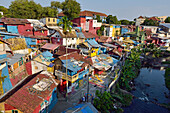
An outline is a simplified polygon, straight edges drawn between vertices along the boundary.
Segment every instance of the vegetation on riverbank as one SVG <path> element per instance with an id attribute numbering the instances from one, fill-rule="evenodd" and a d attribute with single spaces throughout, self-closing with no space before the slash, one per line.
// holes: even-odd
<path id="1" fill-rule="evenodd" d="M 170 68 L 167 68 L 165 71 L 165 82 L 166 86 L 170 91 Z"/>
<path id="2" fill-rule="evenodd" d="M 100 112 L 109 113 L 115 111 L 117 113 L 122 113 L 123 111 L 123 109 L 121 107 L 129 106 L 130 105 L 133 98 L 133 96 L 131 94 L 123 92 L 120 88 L 119 90 L 119 87 L 116 87 L 116 92 L 112 93 L 113 92 L 107 92 L 105 91 L 104 93 L 100 93 L 97 89 L 96 94 L 96 98 L 94 100 L 94 105 Z"/>
<path id="3" fill-rule="evenodd" d="M 133 88 L 131 88 L 132 83 L 131 83 L 134 79 L 135 78 L 137 77 L 139 69 L 141 68 L 141 62 L 140 58 L 141 52 L 139 50 L 141 49 L 137 49 L 135 48 L 131 50 L 131 54 L 129 56 L 125 61 L 125 63 L 123 67 L 122 66 L 122 71 L 121 76 L 119 80 L 120 89 L 121 88 L 125 90 L 129 91 Z"/>

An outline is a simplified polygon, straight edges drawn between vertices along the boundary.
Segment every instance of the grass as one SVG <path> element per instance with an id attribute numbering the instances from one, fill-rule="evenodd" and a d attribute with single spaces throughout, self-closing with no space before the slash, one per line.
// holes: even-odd
<path id="1" fill-rule="evenodd" d="M 170 68 L 167 68 L 165 71 L 165 82 L 166 86 L 170 91 Z"/>
<path id="2" fill-rule="evenodd" d="M 170 64 L 170 61 L 165 61 L 163 62 L 161 63 L 163 64 Z"/>

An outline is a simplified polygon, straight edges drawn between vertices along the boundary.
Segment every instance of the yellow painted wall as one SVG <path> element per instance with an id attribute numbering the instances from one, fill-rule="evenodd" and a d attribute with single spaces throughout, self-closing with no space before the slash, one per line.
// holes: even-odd
<path id="1" fill-rule="evenodd" d="M 112 37 L 115 37 L 115 28 L 113 28 L 112 33 Z"/>
<path id="2" fill-rule="evenodd" d="M 53 74 L 54 70 L 54 66 L 52 67 L 47 67 L 47 70 L 48 72 L 52 72 Z"/>
<path id="3" fill-rule="evenodd" d="M 46 24 L 49 25 L 49 24 L 54 25 L 56 24 L 57 26 L 57 18 L 55 18 L 47 17 L 46 20 Z M 51 19 L 50 20 L 50 21 L 47 20 Z M 55 21 L 52 20 L 55 19 Z"/>
<path id="4" fill-rule="evenodd" d="M 4 94 L 3 87 L 3 85 L 1 79 L 0 80 L 0 96 Z M 1 77 L 2 69 L 1 71 L 0 69 L 0 79 Z"/>
<path id="5" fill-rule="evenodd" d="M 96 49 L 97 48 L 92 48 L 91 51 L 91 57 L 92 57 L 96 56 L 99 49 L 98 48 Z M 92 53 L 92 51 L 93 51 L 93 52 Z"/>

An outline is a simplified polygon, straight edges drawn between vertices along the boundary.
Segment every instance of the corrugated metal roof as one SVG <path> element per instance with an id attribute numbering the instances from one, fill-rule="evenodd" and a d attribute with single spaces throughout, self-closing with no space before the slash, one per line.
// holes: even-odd
<path id="1" fill-rule="evenodd" d="M 170 28 L 170 23 L 161 23 L 160 25 L 164 26 L 168 28 Z"/>
<path id="2" fill-rule="evenodd" d="M 61 45 L 55 44 L 47 43 L 41 47 L 42 49 L 53 50 L 54 50 L 60 46 Z"/>
<path id="3" fill-rule="evenodd" d="M 67 62 L 67 68 L 71 71 L 76 72 L 80 70 L 81 68 L 82 70 L 82 68 L 78 66 L 78 65 L 71 61 L 71 59 L 68 59 Z M 64 64 L 63 65 L 66 69 L 66 60 L 61 60 Z"/>
<path id="4" fill-rule="evenodd" d="M 99 45 L 95 40 L 87 40 L 88 44 L 89 44 L 93 47 L 101 47 L 100 43 Z"/>

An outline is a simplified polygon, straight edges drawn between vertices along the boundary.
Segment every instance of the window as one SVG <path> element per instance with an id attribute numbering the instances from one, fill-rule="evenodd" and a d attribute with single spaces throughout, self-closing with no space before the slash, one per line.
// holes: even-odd
<path id="1" fill-rule="evenodd" d="M 74 38 L 71 39 L 74 40 Z"/>
<path id="2" fill-rule="evenodd" d="M 18 111 L 16 110 L 12 110 L 12 113 L 18 113 Z"/>
<path id="3" fill-rule="evenodd" d="M 50 22 L 50 18 L 48 18 L 48 22 Z"/>
<path id="4" fill-rule="evenodd" d="M 53 19 L 53 22 L 55 22 L 55 19 Z"/>
<path id="5" fill-rule="evenodd" d="M 30 29 L 26 29 L 27 33 L 28 32 L 32 31 Z"/>
<path id="6" fill-rule="evenodd" d="M 35 66 L 35 70 L 38 70 L 38 66 Z"/>
<path id="7" fill-rule="evenodd" d="M 60 39 L 58 37 L 57 41 L 60 42 Z"/>

